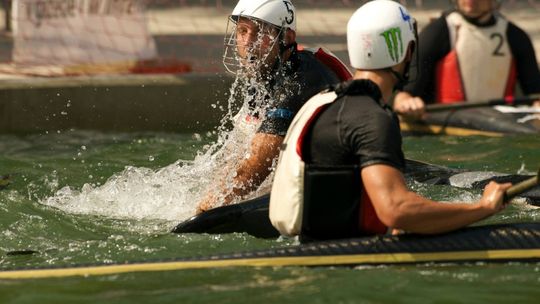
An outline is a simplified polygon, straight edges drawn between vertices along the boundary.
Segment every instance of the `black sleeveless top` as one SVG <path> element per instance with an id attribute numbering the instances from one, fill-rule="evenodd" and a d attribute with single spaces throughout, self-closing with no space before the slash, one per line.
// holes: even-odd
<path id="1" fill-rule="evenodd" d="M 377 85 L 369 80 L 355 80 L 342 83 L 336 88 L 336 93 L 341 96 L 324 110 L 312 125 L 305 138 L 304 153 L 306 163 L 335 166 L 350 165 L 357 165 L 361 168 L 374 164 L 385 164 L 402 170 L 405 164 L 402 149 L 402 139 L 398 119 L 389 106 L 381 103 L 381 93 Z"/>

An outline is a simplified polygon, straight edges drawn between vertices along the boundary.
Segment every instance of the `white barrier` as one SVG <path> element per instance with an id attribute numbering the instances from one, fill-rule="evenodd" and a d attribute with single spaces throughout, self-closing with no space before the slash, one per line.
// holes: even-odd
<path id="1" fill-rule="evenodd" d="M 147 22 L 145 14 L 145 6 L 141 0 L 14 0 L 12 10 L 14 37 L 13 61 L 17 64 L 50 65 L 101 64 L 138 61 L 155 58 L 157 53 L 155 44 L 147 28 Z"/>

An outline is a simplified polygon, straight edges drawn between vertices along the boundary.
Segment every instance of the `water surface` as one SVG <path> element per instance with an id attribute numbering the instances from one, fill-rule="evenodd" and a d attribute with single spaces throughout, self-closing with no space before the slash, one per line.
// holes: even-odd
<path id="1" fill-rule="evenodd" d="M 186 257 L 242 250 L 269 248 L 291 244 L 294 240 L 264 240 L 241 234 L 214 235 L 196 234 L 175 235 L 167 232 L 179 221 L 192 214 L 196 202 L 185 197 L 195 198 L 200 191 L 197 178 L 206 182 L 212 178 L 196 175 L 204 170 L 196 165 L 206 146 L 216 140 L 215 134 L 162 134 L 158 133 L 112 134 L 77 131 L 26 136 L 0 136 L 0 175 L 11 175 L 12 184 L 0 192 L 0 268 L 5 270 L 22 267 L 65 266 L 80 264 L 96 264 Z M 262 303 L 499 303 L 513 301 L 521 303 L 537 303 L 540 293 L 540 264 L 507 264 L 433 265 L 347 268 L 238 268 L 110 275 L 101 277 L 50 279 L 22 281 L 0 281 L 0 303 L 147 303 L 152 300 L 161 303 L 253 303 L 254 299 Z M 535 172 L 540 164 L 538 135 L 501 138 L 409 137 L 403 141 L 407 157 L 427 161 L 452 167 L 526 174 Z M 433 199 L 471 201 L 479 197 L 480 192 L 441 186 L 430 186 L 411 183 L 412 188 Z M 524 205 L 515 205 L 483 223 L 540 221 L 540 211 Z M 20 256 L 6 256 L 7 251 L 34 250 L 35 254 Z"/>

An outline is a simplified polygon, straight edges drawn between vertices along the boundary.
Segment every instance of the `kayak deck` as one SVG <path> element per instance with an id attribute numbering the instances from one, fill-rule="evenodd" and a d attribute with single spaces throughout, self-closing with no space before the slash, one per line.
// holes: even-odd
<path id="1" fill-rule="evenodd" d="M 193 217 L 179 224 L 173 228 L 172 233 L 206 233 L 211 234 L 234 233 L 246 233 L 259 238 L 275 238 L 279 236 L 279 232 L 273 227 L 269 219 L 269 194 L 236 204 L 215 208 Z M 483 174 L 487 172 L 470 172 L 434 165 L 412 160 L 407 160 L 405 176 L 410 179 L 423 183 L 433 185 L 448 185 L 466 188 L 481 189 L 491 180 L 516 183 L 531 177 L 526 175 L 499 175 L 495 173 Z M 520 195 L 530 204 L 540 206 L 540 187 L 538 186 Z"/>
<path id="2" fill-rule="evenodd" d="M 30 279 L 75 276 L 107 275 L 122 273 L 158 271 L 170 271 L 186 269 L 199 269 L 223 267 L 265 267 L 288 266 L 343 266 L 442 263 L 501 262 L 513 261 L 536 262 L 540 261 L 540 223 L 522 223 L 520 224 L 505 224 L 470 227 L 441 235 L 423 235 L 407 234 L 395 236 L 374 236 L 312 243 L 280 248 L 222 254 L 200 257 L 177 259 L 166 261 L 150 261 L 144 262 L 48 269 L 25 269 L 5 271 L 0 271 L 0 279 Z"/>
<path id="3" fill-rule="evenodd" d="M 495 137 L 507 134 L 540 134 L 540 119 L 535 119 L 519 122 L 527 114 L 519 113 L 502 113 L 492 108 L 476 108 L 474 109 L 467 109 L 437 112 L 426 114 L 425 120 L 419 121 L 407 120 L 402 118 L 400 124 L 401 129 L 404 134 L 420 134 L 441 135 L 464 136 L 471 136 L 475 135 Z"/>

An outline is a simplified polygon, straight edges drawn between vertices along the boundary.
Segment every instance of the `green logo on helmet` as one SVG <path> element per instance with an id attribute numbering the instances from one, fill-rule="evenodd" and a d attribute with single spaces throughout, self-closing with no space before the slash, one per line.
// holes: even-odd
<path id="1" fill-rule="evenodd" d="M 398 26 L 397 28 L 392 28 L 380 34 L 380 35 L 384 37 L 386 42 L 390 57 L 398 64 L 399 59 L 404 52 L 403 48 L 403 44 L 401 30 Z"/>

